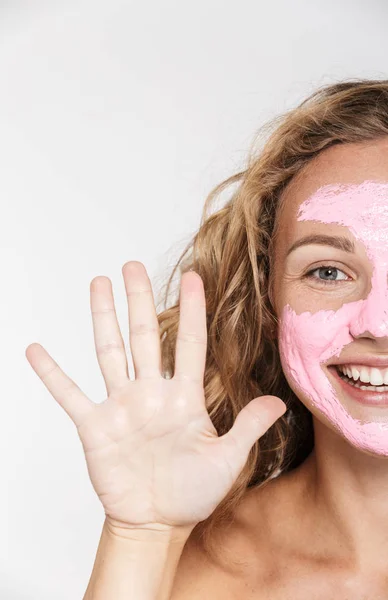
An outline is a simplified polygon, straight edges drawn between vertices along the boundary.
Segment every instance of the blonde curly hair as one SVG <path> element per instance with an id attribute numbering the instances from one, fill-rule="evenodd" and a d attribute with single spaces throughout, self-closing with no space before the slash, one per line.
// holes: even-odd
<path id="1" fill-rule="evenodd" d="M 208 339 L 204 386 L 207 410 L 219 436 L 229 431 L 241 409 L 255 397 L 268 394 L 279 396 L 289 409 L 253 446 L 245 466 L 233 487 L 209 518 L 197 525 L 196 530 L 206 551 L 211 553 L 214 527 L 232 522 L 236 510 L 248 488 L 263 486 L 272 478 L 301 464 L 314 448 L 312 415 L 290 388 L 283 373 L 280 361 L 276 331 L 278 322 L 271 303 L 271 266 L 273 262 L 273 244 L 277 234 L 277 219 L 282 193 L 289 182 L 319 153 L 336 144 L 368 141 L 388 135 L 388 80 L 353 79 L 322 86 L 296 107 L 271 120 L 258 130 L 248 154 L 246 169 L 230 177 L 215 187 L 206 199 L 198 232 L 185 248 L 165 285 L 164 310 L 158 314 L 164 376 L 172 378 L 174 371 L 175 348 L 179 321 L 179 293 L 176 289 L 172 307 L 166 308 L 172 281 L 178 268 L 181 275 L 192 268 L 202 277 L 205 291 Z M 239 184 L 226 205 L 210 215 L 210 209 L 216 197 L 231 184 Z M 259 151 L 254 148 L 267 132 L 268 137 Z"/>

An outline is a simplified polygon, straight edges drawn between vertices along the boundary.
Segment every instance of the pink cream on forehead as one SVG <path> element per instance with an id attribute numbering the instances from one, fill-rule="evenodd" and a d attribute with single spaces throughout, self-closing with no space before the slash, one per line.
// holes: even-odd
<path id="1" fill-rule="evenodd" d="M 345 409 L 320 364 L 334 357 L 338 357 L 345 346 L 354 342 L 354 337 L 368 331 L 376 337 L 388 336 L 388 292 L 387 288 L 388 262 L 388 184 L 365 180 L 362 184 L 340 184 L 323 186 L 301 204 L 297 219 L 301 221 L 316 221 L 328 224 L 333 223 L 347 227 L 357 240 L 362 242 L 373 267 L 371 290 L 366 299 L 343 304 L 339 310 L 321 310 L 315 313 L 305 312 L 298 314 L 288 305 L 284 307 L 280 321 L 279 349 L 284 369 L 314 404 L 349 441 L 358 447 L 383 455 L 388 455 L 388 411 L 387 422 L 363 422 L 353 418 Z"/>

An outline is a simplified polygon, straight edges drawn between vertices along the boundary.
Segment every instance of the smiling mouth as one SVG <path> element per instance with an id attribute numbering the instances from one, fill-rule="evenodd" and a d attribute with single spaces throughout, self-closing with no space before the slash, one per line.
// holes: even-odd
<path id="1" fill-rule="evenodd" d="M 341 371 L 344 365 L 327 365 L 326 367 L 336 383 L 337 388 L 339 385 L 340 390 L 353 400 L 360 404 L 373 407 L 388 408 L 388 385 L 373 385 L 369 383 L 355 380 Z"/>
<path id="2" fill-rule="evenodd" d="M 346 383 L 358 389 L 370 392 L 388 392 L 388 385 L 383 384 L 379 385 L 373 385 L 369 382 L 363 382 L 359 380 L 355 380 L 354 378 L 347 375 L 341 369 L 341 365 L 330 365 L 329 369 L 335 372 L 340 379 Z"/>

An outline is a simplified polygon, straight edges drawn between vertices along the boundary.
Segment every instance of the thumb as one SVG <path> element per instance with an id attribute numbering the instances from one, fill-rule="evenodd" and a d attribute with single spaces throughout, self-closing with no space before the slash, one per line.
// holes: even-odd
<path id="1" fill-rule="evenodd" d="M 224 445 L 224 452 L 230 453 L 230 460 L 237 468 L 242 469 L 247 459 L 249 452 L 254 444 L 275 422 L 279 418 L 286 412 L 287 408 L 286 404 L 278 397 L 269 395 L 256 398 L 244 407 L 237 416 L 233 425 L 229 432 L 218 438 L 218 442 Z M 236 458 L 238 460 L 236 453 L 236 448 L 243 463 L 240 465 L 236 465 Z"/>

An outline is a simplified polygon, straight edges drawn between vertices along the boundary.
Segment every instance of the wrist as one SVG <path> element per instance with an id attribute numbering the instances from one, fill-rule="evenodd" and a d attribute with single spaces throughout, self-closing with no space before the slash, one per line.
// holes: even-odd
<path id="1" fill-rule="evenodd" d="M 196 525 L 194 524 L 183 526 L 172 526 L 156 523 L 151 523 L 147 525 L 138 526 L 121 523 L 106 516 L 104 524 L 104 528 L 110 537 L 143 542 L 169 543 L 178 542 L 186 542 Z"/>

